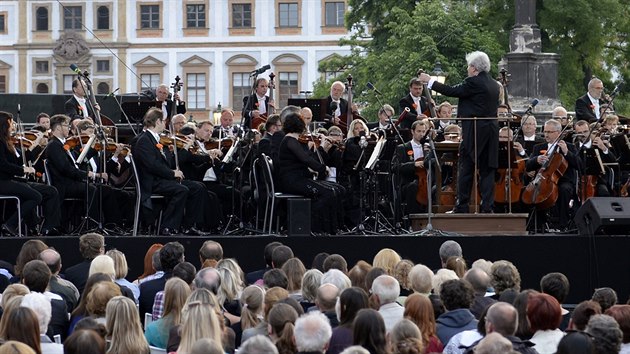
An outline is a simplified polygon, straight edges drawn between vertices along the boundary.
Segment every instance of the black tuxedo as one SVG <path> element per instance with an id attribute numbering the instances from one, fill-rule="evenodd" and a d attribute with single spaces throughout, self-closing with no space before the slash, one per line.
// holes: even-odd
<path id="1" fill-rule="evenodd" d="M 577 99 L 575 104 L 575 108 L 576 120 L 585 120 L 589 122 L 589 123 L 594 122 L 597 120 L 594 108 L 591 109 L 592 103 L 587 93 Z M 600 108 L 606 102 L 600 98 L 599 101 Z"/>
<path id="2" fill-rule="evenodd" d="M 73 95 L 70 99 L 65 102 L 64 107 L 65 114 L 71 118 L 71 122 L 77 119 L 84 119 L 83 115 L 80 111 L 81 107 L 79 103 Z M 86 105 L 88 112 L 88 116 L 94 118 L 95 115 L 90 103 L 86 101 Z"/>
<path id="3" fill-rule="evenodd" d="M 231 137 L 235 137 L 241 135 L 241 131 L 240 127 L 236 125 L 232 125 L 231 127 L 231 133 L 233 134 L 229 135 L 229 130 L 230 128 L 224 128 L 220 125 L 218 125 L 213 128 L 212 138 L 219 138 L 220 134 L 222 138 Z"/>
<path id="4" fill-rule="evenodd" d="M 324 125 L 327 129 L 334 124 L 330 122 L 334 117 L 334 113 L 336 110 L 336 102 L 335 105 L 330 94 L 326 100 L 326 117 L 319 117 L 322 121 L 325 119 L 329 121 Z M 340 98 L 339 107 L 341 115 L 338 118 L 345 122 L 347 117 L 348 107 L 348 102 L 344 98 Z"/>
<path id="5" fill-rule="evenodd" d="M 455 212 L 469 212 L 468 204 L 470 199 L 476 156 L 480 175 L 480 188 L 482 199 L 481 212 L 491 212 L 494 208 L 494 174 L 498 164 L 498 134 L 499 126 L 496 118 L 499 101 L 499 84 L 486 72 L 480 72 L 478 75 L 466 78 L 462 83 L 455 86 L 448 86 L 434 81 L 432 89 L 444 95 L 459 98 L 458 107 L 458 117 L 462 118 L 485 117 L 495 117 L 495 119 L 481 120 L 475 122 L 468 120 L 462 121 L 462 134 L 463 140 L 460 146 L 460 153 L 457 192 L 458 198 Z M 477 145 L 477 154 L 475 157 L 475 141 Z M 476 139 L 475 136 L 475 123 L 476 125 Z"/>
<path id="6" fill-rule="evenodd" d="M 164 212 L 162 225 L 164 228 L 175 229 L 179 229 L 184 213 L 184 208 L 189 190 L 186 186 L 178 183 L 175 178 L 174 173 L 169 164 L 165 154 L 161 153 L 157 146 L 158 143 L 153 136 L 150 131 L 144 131 L 139 137 L 132 148 L 135 163 L 136 163 L 140 182 L 141 202 L 144 216 L 151 220 L 153 206 L 150 196 L 154 194 L 162 195 L 168 199 Z"/>
<path id="7" fill-rule="evenodd" d="M 563 176 L 559 179 L 557 184 L 558 188 L 558 199 L 555 205 L 558 211 L 559 219 L 559 227 L 562 229 L 568 226 L 569 218 L 569 202 L 575 196 L 576 185 L 578 177 L 578 172 L 581 167 L 581 163 L 579 159 L 575 145 L 567 143 L 568 152 L 564 157 L 568 163 L 568 167 Z M 533 150 L 526 164 L 526 171 L 532 171 L 540 169 L 541 165 L 538 163 L 537 158 L 544 151 L 548 151 L 548 143 L 545 142 L 534 146 Z M 555 153 L 561 153 L 559 150 Z"/>
<path id="8" fill-rule="evenodd" d="M 271 157 L 274 162 L 278 161 L 278 155 L 279 147 L 285 135 L 282 131 L 277 131 L 273 135 L 267 134 L 259 141 L 258 146 L 258 153 L 261 154 L 263 153 L 268 156 Z"/>
<path id="9" fill-rule="evenodd" d="M 396 156 L 399 163 L 398 168 L 399 182 L 401 186 L 401 198 L 403 198 L 407 205 L 405 213 L 408 214 L 422 212 L 426 211 L 426 206 L 420 205 L 416 200 L 416 195 L 418 188 L 418 179 L 415 173 L 416 170 L 415 163 L 414 153 L 411 141 L 396 146 Z M 425 165 L 430 159 L 430 155 L 425 157 Z M 423 150 L 423 154 L 427 152 Z"/>
<path id="10" fill-rule="evenodd" d="M 258 127 L 252 127 L 252 122 L 254 118 L 252 112 L 259 109 L 257 108 L 258 100 L 256 94 L 252 94 L 243 98 L 243 110 L 242 108 L 243 126 L 247 129 L 258 129 Z M 265 96 L 265 106 L 267 117 L 269 114 L 269 103 L 270 99 L 269 96 Z"/>
<path id="11" fill-rule="evenodd" d="M 399 121 L 399 129 L 410 129 L 413 122 L 418 119 L 418 115 L 422 114 L 424 111 L 428 110 L 428 104 L 425 97 L 421 96 L 420 99 L 420 109 L 414 108 L 414 101 L 410 93 L 409 93 L 399 101 L 400 113 L 401 115 L 405 108 L 409 108 L 410 112 L 406 114 L 406 115 L 400 123 Z"/>
<path id="12" fill-rule="evenodd" d="M 583 176 L 597 176 L 597 183 L 595 196 L 602 197 L 612 196 L 612 192 L 611 183 L 614 182 L 610 179 L 612 171 L 610 167 L 604 166 L 605 175 L 601 173 L 601 168 L 598 163 L 595 156 L 596 149 L 603 163 L 614 163 L 617 159 L 612 149 L 608 149 L 608 151 L 605 155 L 602 150 L 597 147 L 592 145 L 588 148 L 584 148 L 578 144 L 578 155 L 580 159 L 582 169 L 579 173 Z M 585 200 L 580 201 L 585 203 Z"/>

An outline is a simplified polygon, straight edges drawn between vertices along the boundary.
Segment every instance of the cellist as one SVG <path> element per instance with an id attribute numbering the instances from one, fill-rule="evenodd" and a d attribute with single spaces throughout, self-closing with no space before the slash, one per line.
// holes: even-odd
<path id="1" fill-rule="evenodd" d="M 613 163 L 617 160 L 613 152 L 606 144 L 600 135 L 594 133 L 589 137 L 590 128 L 588 122 L 584 120 L 580 120 L 574 124 L 574 136 L 575 142 L 583 168 L 581 172 L 580 185 L 580 192 L 581 202 L 585 202 L 589 198 L 595 196 L 605 197 L 612 195 L 612 188 L 608 177 L 610 176 L 610 168 L 603 165 L 603 163 Z"/>
<path id="2" fill-rule="evenodd" d="M 417 170 L 426 170 L 425 162 L 425 150 L 422 140 L 425 136 L 429 128 L 427 120 L 416 120 L 411 124 L 412 140 L 403 144 L 398 145 L 396 149 L 396 156 L 400 165 L 398 170 L 401 189 L 401 198 L 404 198 L 403 202 L 406 203 L 406 207 L 403 211 L 405 214 L 426 212 L 428 206 L 422 204 L 417 201 L 417 194 L 419 182 L 424 182 L 426 188 L 426 181 L 419 181 L 418 178 Z"/>
<path id="3" fill-rule="evenodd" d="M 540 144 L 535 145 L 526 165 L 526 171 L 538 171 L 547 160 L 555 153 L 560 153 L 567 162 L 568 166 L 564 174 L 559 178 L 557 187 L 558 197 L 556 204 L 552 208 L 557 208 L 557 213 L 559 217 L 558 225 L 559 231 L 566 231 L 569 223 L 570 200 L 575 198 L 577 172 L 580 166 L 576 148 L 572 143 L 568 143 L 563 140 L 559 139 L 562 130 L 562 126 L 560 122 L 551 118 L 545 123 L 543 131 L 545 142 Z"/>

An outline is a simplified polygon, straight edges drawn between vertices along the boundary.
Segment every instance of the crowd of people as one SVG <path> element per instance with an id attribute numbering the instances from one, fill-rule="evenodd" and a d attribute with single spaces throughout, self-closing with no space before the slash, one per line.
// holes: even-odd
<path id="1" fill-rule="evenodd" d="M 570 281 L 563 273 L 551 272 L 542 277 L 537 289 L 522 289 L 519 269 L 508 260 L 475 260 L 469 264 L 460 245 L 452 240 L 444 241 L 436 253 L 442 268 L 434 270 L 401 257 L 394 249 L 384 248 L 373 256 L 350 266 L 341 254 L 320 253 L 311 260 L 301 259 L 287 246 L 279 242 L 268 242 L 262 253 L 266 266 L 258 270 L 240 268 L 237 260 L 224 254 L 220 242 L 208 240 L 199 249 L 199 260 L 184 260 L 184 246 L 178 242 L 151 245 L 145 254 L 143 272 L 136 280 L 128 279 L 126 255 L 116 249 L 106 250 L 102 234 L 88 233 L 79 238 L 79 250 L 84 261 L 63 269 L 61 254 L 38 239 L 25 242 L 13 264 L 0 260 L 1 315 L 0 320 L 0 353 L 62 353 L 145 354 L 156 352 L 185 354 L 262 353 L 394 354 L 455 353 L 595 354 L 630 353 L 630 305 L 620 303 L 613 288 L 597 288 L 591 297 L 574 306 L 565 304 L 570 288 Z"/>

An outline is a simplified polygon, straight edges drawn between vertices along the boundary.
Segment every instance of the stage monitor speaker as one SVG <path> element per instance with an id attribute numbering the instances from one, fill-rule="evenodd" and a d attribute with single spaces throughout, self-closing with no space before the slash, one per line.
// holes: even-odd
<path id="1" fill-rule="evenodd" d="M 606 235 L 626 235 L 630 234 L 630 198 L 608 197 L 594 197 L 587 200 L 578 210 L 574 218 L 574 221 L 581 235 L 601 234 Z"/>
<path id="2" fill-rule="evenodd" d="M 287 215 L 288 236 L 311 236 L 311 208 L 310 199 L 304 198 L 296 198 L 294 199 L 287 199 L 287 206 L 288 211 Z"/>

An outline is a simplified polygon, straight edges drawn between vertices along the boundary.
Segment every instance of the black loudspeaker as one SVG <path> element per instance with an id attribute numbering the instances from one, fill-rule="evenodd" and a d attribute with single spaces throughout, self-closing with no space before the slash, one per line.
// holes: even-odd
<path id="1" fill-rule="evenodd" d="M 297 198 L 295 199 L 287 199 L 287 206 L 288 211 L 287 215 L 288 236 L 311 236 L 311 210 L 310 199 L 302 198 Z"/>
<path id="2" fill-rule="evenodd" d="M 594 197 L 587 200 L 579 209 L 574 217 L 574 221 L 581 235 L 601 234 L 606 235 L 626 235 L 630 234 L 630 198 L 608 197 Z"/>

